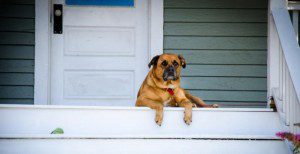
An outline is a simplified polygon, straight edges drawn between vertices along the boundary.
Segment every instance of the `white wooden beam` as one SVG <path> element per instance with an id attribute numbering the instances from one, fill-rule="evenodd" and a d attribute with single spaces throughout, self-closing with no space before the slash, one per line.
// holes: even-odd
<path id="1" fill-rule="evenodd" d="M 279 37 L 282 48 L 286 62 L 288 68 L 290 73 L 294 88 L 295 88 L 298 99 L 299 101 L 300 99 L 300 68 L 299 70 L 300 62 L 300 50 L 296 37 L 292 23 L 291 23 L 288 11 L 285 9 L 272 9 L 272 12 Z"/>
<path id="2" fill-rule="evenodd" d="M 50 5 L 50 0 L 35 0 L 35 55 L 35 66 L 34 71 L 35 69 L 34 78 L 34 104 L 42 105 L 43 104 L 49 104 L 49 100 L 50 76 L 50 35 L 49 36 L 50 30 Z"/>
<path id="3" fill-rule="evenodd" d="M 269 98 L 272 96 L 272 89 L 280 86 L 280 74 L 279 70 L 280 64 L 280 57 L 279 59 L 280 54 L 279 50 L 280 48 L 280 44 L 276 30 L 276 28 L 274 24 L 274 20 L 271 14 L 271 12 L 269 12 L 268 23 L 268 47 L 267 72 L 268 70 L 267 76 L 268 98 Z M 270 103 L 270 98 L 269 100 L 268 103 L 268 107 Z M 267 10 L 270 11 L 270 10 L 271 9 Z"/>
<path id="4" fill-rule="evenodd" d="M 288 154 L 289 152 L 286 145 L 283 141 L 263 140 L 197 140 L 175 139 L 62 139 L 12 139 L 0 139 L 0 153 L 20 154 L 18 153 L 27 154 L 63 154 L 70 153 L 74 154 L 81 153 L 93 154 L 100 153 L 128 153 L 132 154 L 139 153 L 137 154 L 144 153 L 167 154 L 169 153 L 174 154 L 181 154 L 185 153 L 190 154 L 197 154 L 201 153 L 210 154 L 260 154 Z"/>
<path id="5" fill-rule="evenodd" d="M 293 25 L 296 37 L 297 41 L 299 41 L 298 38 L 299 38 L 298 33 L 299 35 L 299 28 L 298 30 L 299 26 L 299 23 L 298 25 L 299 21 L 299 11 L 297 10 L 293 10 L 292 17 L 293 15 L 292 19 L 293 17 Z"/>
<path id="6" fill-rule="evenodd" d="M 154 56 L 164 53 L 163 52 L 163 20 L 164 22 L 163 16 L 164 4 L 163 6 L 164 1 L 162 0 L 149 0 L 149 12 L 150 16 L 149 31 L 149 42 L 150 46 L 149 50 L 150 50 L 149 61 L 149 63 Z"/>
<path id="7" fill-rule="evenodd" d="M 289 1 L 287 4 L 287 9 L 290 10 L 300 10 L 300 3 L 296 1 L 291 1 L 293 2 Z"/>
<path id="8" fill-rule="evenodd" d="M 149 108 L 139 107 L 85 107 L 45 106 L 14 106 L 2 105 L 0 108 L 0 135 L 15 134 L 35 134 L 46 135 L 53 131 L 55 128 L 59 127 L 63 129 L 66 135 L 81 135 L 103 137 L 124 138 L 141 138 L 145 137 L 150 138 L 197 138 L 205 136 L 228 136 L 249 137 L 250 135 L 273 138 L 276 132 L 283 130 L 278 114 L 268 109 L 205 109 L 202 108 L 193 110 L 193 121 L 191 125 L 186 125 L 183 120 L 183 108 L 165 108 L 164 115 L 164 120 L 161 127 L 157 125 L 154 121 L 155 112 Z"/>

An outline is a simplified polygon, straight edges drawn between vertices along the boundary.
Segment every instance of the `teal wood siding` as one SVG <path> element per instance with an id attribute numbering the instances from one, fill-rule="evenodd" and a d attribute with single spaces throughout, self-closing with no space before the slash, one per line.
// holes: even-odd
<path id="1" fill-rule="evenodd" d="M 0 3 L 0 71 L 0 104 L 33 104 L 33 96 L 34 74 L 34 47 L 35 41 L 34 37 L 35 23 L 35 7 L 34 0 L 1 0 Z"/>
<path id="2" fill-rule="evenodd" d="M 203 99 L 208 103 L 218 103 L 224 107 L 265 107 L 267 98 L 266 92 L 267 88 L 267 79 L 266 81 L 267 72 L 267 0 L 170 0 L 164 0 L 164 52 L 171 53 L 182 54 L 187 61 L 187 68 L 182 71 L 182 87 L 189 90 L 193 94 L 197 95 Z"/>

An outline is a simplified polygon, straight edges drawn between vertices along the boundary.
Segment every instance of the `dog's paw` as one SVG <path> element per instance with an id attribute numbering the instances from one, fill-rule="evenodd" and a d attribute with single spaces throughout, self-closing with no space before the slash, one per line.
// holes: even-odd
<path id="1" fill-rule="evenodd" d="M 220 106 L 217 104 L 212 104 L 212 108 L 218 108 Z"/>
<path id="2" fill-rule="evenodd" d="M 192 103 L 192 107 L 194 108 L 198 108 L 198 106 L 194 103 Z"/>
<path id="3" fill-rule="evenodd" d="M 155 120 L 156 124 L 160 126 L 161 126 L 163 118 L 162 116 L 156 115 Z"/>
<path id="4" fill-rule="evenodd" d="M 218 108 L 220 106 L 217 104 L 211 104 L 213 105 L 207 105 L 203 107 L 205 108 Z"/>
<path id="5" fill-rule="evenodd" d="M 184 117 L 184 120 L 187 125 L 190 125 L 192 122 L 191 118 Z"/>
<path id="6" fill-rule="evenodd" d="M 190 125 L 192 122 L 192 116 L 191 112 L 189 113 L 185 113 L 184 120 L 184 122 L 188 125 Z"/>

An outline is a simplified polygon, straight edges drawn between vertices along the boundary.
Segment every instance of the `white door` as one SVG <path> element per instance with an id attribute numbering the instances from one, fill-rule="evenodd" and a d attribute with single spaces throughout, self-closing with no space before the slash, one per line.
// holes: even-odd
<path id="1" fill-rule="evenodd" d="M 64 4 L 64 1 L 54 1 L 55 4 L 59 3 L 63 4 L 63 34 L 54 34 L 52 29 L 51 48 L 51 104 L 76 105 L 93 105 L 114 106 L 118 105 L 125 106 L 134 106 L 137 92 L 148 71 L 147 65 L 148 61 L 148 4 L 147 0 L 135 0 L 134 7 L 119 7 L 97 6 L 73 6 Z"/>

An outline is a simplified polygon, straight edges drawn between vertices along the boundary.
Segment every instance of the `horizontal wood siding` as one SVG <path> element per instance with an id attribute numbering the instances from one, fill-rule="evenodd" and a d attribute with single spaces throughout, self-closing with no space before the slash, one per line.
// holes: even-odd
<path id="1" fill-rule="evenodd" d="M 216 50 L 215 49 L 211 50 L 203 49 L 204 50 L 178 49 L 172 49 L 174 50 L 165 49 L 165 52 L 179 54 L 183 55 L 187 60 L 188 65 L 189 64 L 247 64 L 258 65 L 262 65 L 266 64 L 266 60 L 267 56 L 266 50 L 261 50 L 263 51 L 257 50 L 245 50 L 241 49 L 235 50 L 224 49 Z M 221 43 L 219 46 L 222 47 Z"/>
<path id="2" fill-rule="evenodd" d="M 209 77 L 200 77 L 196 76 L 198 77 L 183 77 L 181 78 L 182 86 L 183 88 L 188 89 L 197 89 L 218 90 L 252 90 L 250 91 L 257 90 L 262 91 L 266 90 L 265 81 L 266 83 L 266 78 L 256 78 L 250 77 L 252 78 L 238 77 L 213 77 L 215 76 Z"/>
<path id="3" fill-rule="evenodd" d="M 200 36 L 198 35 L 205 36 L 255 36 L 259 37 L 263 36 L 267 36 L 266 31 L 267 33 L 267 28 L 265 23 L 165 23 L 164 27 L 165 29 L 164 34 L 170 36 Z"/>
<path id="4" fill-rule="evenodd" d="M 164 0 L 164 52 L 171 53 L 180 54 L 184 56 L 188 64 L 186 69 L 183 69 L 182 76 L 182 87 L 187 89 L 193 94 L 202 98 L 208 103 L 217 103 L 224 107 L 266 107 L 267 69 L 267 0 L 251 0 L 247 1 L 239 0 L 226 0 L 222 1 L 218 0 Z"/>
<path id="5" fill-rule="evenodd" d="M 164 14 L 165 14 L 164 19 L 167 22 L 180 22 L 178 23 L 187 22 L 199 23 L 208 22 L 234 22 L 247 23 L 256 22 L 263 23 L 267 21 L 266 10 L 267 9 L 213 9 L 186 9 L 188 8 L 180 9 L 173 9 L 169 8 L 171 9 L 165 9 Z"/>
<path id="6" fill-rule="evenodd" d="M 189 9 L 194 8 L 206 9 L 211 8 L 235 9 L 237 8 L 242 9 L 240 8 L 251 9 L 259 9 L 257 8 L 266 9 L 267 7 L 267 1 L 265 0 L 246 0 L 248 1 L 240 0 L 164 0 L 165 3 L 164 4 L 165 9 L 174 8 L 185 8 Z"/>
<path id="7" fill-rule="evenodd" d="M 183 77 L 194 76 L 203 76 L 203 77 L 207 76 L 226 77 L 262 77 L 262 78 L 266 77 L 267 71 L 267 67 L 264 65 L 216 65 L 202 65 L 188 64 L 186 68 L 182 70 L 182 75 Z"/>
<path id="8" fill-rule="evenodd" d="M 0 5 L 0 17 L 9 18 L 27 18 L 34 19 L 35 15 L 35 8 L 34 4 L 23 5 L 21 4 L 15 4 L 11 3 L 11 4 L 8 2 L 8 4 L 6 4 Z M 5 0 L 8 1 L 10 1 L 9 0 Z"/>
<path id="9" fill-rule="evenodd" d="M 34 70 L 34 50 L 35 38 L 34 34 L 35 26 L 35 5 L 34 0 L 2 0 L 0 3 L 0 69 L 0 104 L 33 104 Z"/>
<path id="10" fill-rule="evenodd" d="M 191 36 L 169 36 L 165 35 L 164 40 L 164 48 L 167 49 L 217 49 L 221 50 L 228 49 L 234 49 L 253 50 L 266 50 L 266 37 L 213 37 Z"/>

